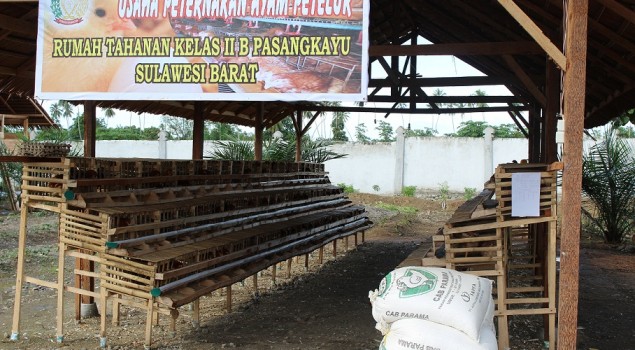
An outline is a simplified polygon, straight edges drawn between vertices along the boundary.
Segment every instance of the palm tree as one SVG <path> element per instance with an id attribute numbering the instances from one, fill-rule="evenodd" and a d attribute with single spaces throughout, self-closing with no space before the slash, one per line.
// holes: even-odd
<path id="1" fill-rule="evenodd" d="M 60 100 L 52 105 L 50 110 L 52 118 L 54 119 L 56 123 L 59 123 L 60 118 L 63 117 L 67 120 L 67 125 L 70 125 L 69 119 L 73 114 L 73 108 L 69 101 Z"/>
<path id="2" fill-rule="evenodd" d="M 623 239 L 635 226 L 635 157 L 630 144 L 616 135 L 616 130 L 612 128 L 606 130 L 603 139 L 591 148 L 583 157 L 582 190 L 594 204 L 598 212 L 596 216 L 583 208 L 583 213 L 602 233 L 607 243 L 620 243 Z"/>
<path id="3" fill-rule="evenodd" d="M 114 109 L 112 108 L 105 108 L 104 111 L 104 115 L 106 119 L 106 122 L 109 118 L 110 119 L 116 115 L 116 113 Z M 106 123 L 107 125 L 107 122 Z"/>
<path id="4" fill-rule="evenodd" d="M 215 141 L 216 148 L 206 157 L 216 160 L 254 160 L 254 142 L 236 141 Z M 329 141 L 319 140 L 314 141 L 307 137 L 302 139 L 302 152 L 301 157 L 302 161 L 316 163 L 322 163 L 332 159 L 344 158 L 346 155 L 333 152 L 326 147 L 330 145 Z M 288 142 L 283 139 L 273 139 L 264 145 L 263 156 L 263 160 L 295 162 L 295 141 Z"/>

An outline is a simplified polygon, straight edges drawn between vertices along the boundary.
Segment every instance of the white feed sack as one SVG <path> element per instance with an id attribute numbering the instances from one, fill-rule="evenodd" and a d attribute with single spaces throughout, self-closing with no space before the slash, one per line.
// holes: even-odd
<path id="1" fill-rule="evenodd" d="M 390 328 L 390 324 L 401 319 L 419 319 L 433 322 L 452 327 L 467 334 L 472 339 L 478 341 L 481 328 L 493 322 L 492 282 L 487 279 L 443 268 L 423 267 L 402 267 L 391 272 L 382 279 L 378 290 L 369 292 L 369 297 L 373 306 L 372 311 L 374 318 L 377 322 L 377 329 L 386 334 Z"/>
<path id="2" fill-rule="evenodd" d="M 378 350 L 473 350 L 497 350 L 498 347 L 494 330 L 492 326 L 485 326 L 480 332 L 480 341 L 476 341 L 469 337 L 464 333 L 453 328 L 436 323 L 418 319 L 404 319 L 393 322 L 390 331 L 385 335 Z"/>

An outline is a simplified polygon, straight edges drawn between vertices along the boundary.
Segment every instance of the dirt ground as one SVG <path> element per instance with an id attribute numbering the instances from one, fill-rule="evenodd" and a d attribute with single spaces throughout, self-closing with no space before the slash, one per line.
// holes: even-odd
<path id="1" fill-rule="evenodd" d="M 380 332 L 375 329 L 367 292 L 376 289 L 383 276 L 394 268 L 421 244 L 429 244 L 429 239 L 463 200 L 459 198 L 449 201 L 445 211 L 436 198 L 384 197 L 365 194 L 351 194 L 352 200 L 365 205 L 376 227 L 366 233 L 366 242 L 354 248 L 352 237 L 347 245 L 338 241 L 337 257 L 333 257 L 331 244 L 325 248 L 325 263 L 319 266 L 316 252 L 311 256 L 309 272 L 304 271 L 304 261 L 293 261 L 290 279 L 285 263 L 277 267 L 277 284 L 272 286 L 271 269 L 262 272 L 258 279 L 259 289 L 254 290 L 251 278 L 232 287 L 233 311 L 227 313 L 225 289 L 201 298 L 201 323 L 199 328 L 193 327 L 190 309 L 180 308 L 176 334 L 169 333 L 167 317 L 163 317 L 153 329 L 154 347 L 160 349 L 333 349 L 377 349 L 381 340 Z M 635 255 L 622 252 L 593 240 L 584 240 L 581 256 L 578 349 L 619 350 L 635 349 Z M 0 349 L 98 349 L 99 319 L 92 318 L 76 322 L 73 316 L 71 293 L 66 293 L 65 340 L 63 344 L 55 344 L 55 293 L 51 289 L 29 285 L 24 286 L 20 342 L 10 342 L 15 289 L 15 264 L 19 215 L 12 214 L 0 218 Z M 26 274 L 49 280 L 55 280 L 57 255 L 56 240 L 57 223 L 54 216 L 32 213 L 29 219 L 29 243 Z M 138 309 L 124 307 L 120 325 L 108 327 L 108 344 L 111 349 L 143 349 L 145 314 Z M 512 349 L 538 350 L 542 348 L 540 317 L 515 316 L 510 321 Z M 67 265 L 70 273 L 73 262 L 69 260 Z"/>

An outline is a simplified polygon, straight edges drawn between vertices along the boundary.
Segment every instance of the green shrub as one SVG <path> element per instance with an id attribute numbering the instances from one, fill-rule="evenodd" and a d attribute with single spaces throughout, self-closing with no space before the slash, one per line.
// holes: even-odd
<path id="1" fill-rule="evenodd" d="M 464 198 L 467 200 L 469 200 L 475 197 L 476 195 L 476 188 L 471 188 L 465 187 L 464 190 Z"/>
<path id="2" fill-rule="evenodd" d="M 402 194 L 407 197 L 414 197 L 416 192 L 416 186 L 404 186 L 402 189 Z"/>
<path id="3" fill-rule="evenodd" d="M 354 185 L 348 185 L 344 183 L 339 183 L 338 186 L 339 187 L 343 190 L 345 194 L 355 193 L 359 191 L 352 186 Z"/>
<path id="4" fill-rule="evenodd" d="M 379 202 L 374 205 L 378 208 L 387 210 L 391 211 L 395 211 L 400 213 L 404 213 L 411 214 L 415 213 L 419 210 L 417 208 L 408 206 L 397 206 L 397 205 L 380 202 Z"/>

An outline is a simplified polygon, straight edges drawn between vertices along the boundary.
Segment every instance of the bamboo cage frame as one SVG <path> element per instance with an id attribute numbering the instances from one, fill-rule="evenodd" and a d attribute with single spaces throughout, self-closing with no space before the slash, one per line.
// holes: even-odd
<path id="1" fill-rule="evenodd" d="M 199 298 L 221 288 L 227 288 L 227 307 L 231 310 L 231 285 L 252 276 L 257 287 L 257 273 L 272 266 L 274 284 L 276 264 L 287 261 L 289 276 L 292 257 L 305 255 L 305 269 L 311 252 L 319 250 L 319 263 L 323 258 L 323 247 L 332 242 L 336 256 L 337 239 L 345 240 L 348 249 L 348 237 L 354 234 L 356 246 L 360 234 L 372 225 L 364 213 L 363 207 L 354 206 L 337 186 L 331 185 L 321 164 L 248 161 L 166 161 L 146 159 L 62 158 L 61 162 L 25 163 L 23 169 L 23 204 L 21 210 L 15 299 L 11 340 L 18 340 L 20 327 L 21 287 L 28 282 L 49 287 L 57 290 L 56 339 L 60 344 L 64 339 L 64 291 L 94 298 L 101 309 L 100 330 L 100 347 L 107 345 L 106 307 L 109 300 L 112 304 L 112 323 L 118 325 L 120 304 L 146 310 L 145 347 L 152 346 L 152 326 L 161 313 L 170 317 L 170 329 L 174 332 L 179 307 L 191 303 L 194 324 L 200 323 Z M 60 216 L 58 270 L 57 281 L 45 281 L 26 275 L 24 267 L 28 210 L 34 208 L 55 212 Z M 100 292 L 64 285 L 64 261 L 67 256 L 83 259 L 98 267 L 98 272 L 74 269 L 75 279 L 85 277 L 98 279 Z"/>
<path id="2" fill-rule="evenodd" d="M 548 164 L 500 164 L 485 190 L 479 196 L 461 206 L 438 234 L 433 237 L 431 247 L 423 246 L 404 260 L 400 266 L 429 266 L 449 268 L 492 279 L 495 285 L 493 291 L 496 307 L 499 350 L 509 349 L 509 339 L 508 320 L 510 316 L 544 315 L 546 319 L 545 346 L 555 350 L 556 338 L 556 262 L 557 220 L 557 172 L 563 168 L 561 163 Z M 511 217 L 511 198 L 512 174 L 517 172 L 536 172 L 540 174 L 539 217 Z M 493 213 L 480 217 L 471 216 L 480 205 L 495 194 L 497 205 Z M 444 257 L 434 256 L 440 250 L 444 250 Z"/>

